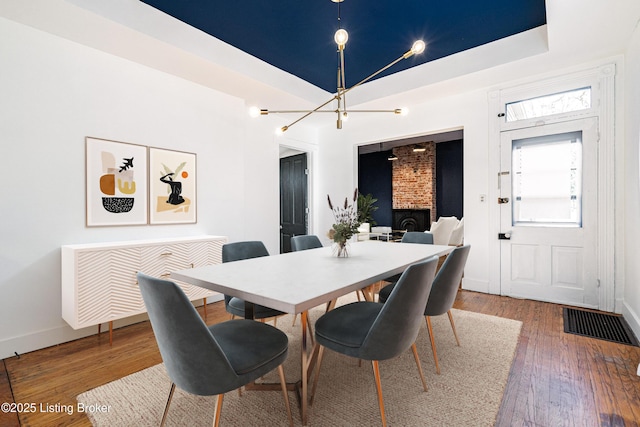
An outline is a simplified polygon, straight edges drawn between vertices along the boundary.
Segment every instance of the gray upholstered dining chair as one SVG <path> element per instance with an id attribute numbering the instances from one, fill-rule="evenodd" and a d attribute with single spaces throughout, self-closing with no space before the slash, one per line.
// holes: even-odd
<path id="1" fill-rule="evenodd" d="M 431 293 L 427 302 L 424 314 L 426 321 L 436 368 L 436 372 L 440 375 L 440 370 L 432 326 L 431 317 L 441 315 L 447 313 L 458 347 L 460 343 L 451 311 L 453 306 L 470 249 L 469 245 L 464 246 L 456 247 L 453 251 L 449 253 L 439 270 L 433 282 Z M 388 285 L 379 292 L 379 301 L 384 302 L 388 300 L 389 296 L 393 289 L 393 285 Z"/>
<path id="2" fill-rule="evenodd" d="M 316 346 L 319 344 L 317 366 L 310 401 L 312 405 L 317 385 L 325 347 L 340 353 L 357 358 L 372 361 L 382 425 L 386 427 L 386 421 L 379 369 L 379 361 L 395 357 L 410 348 L 412 349 L 424 390 L 427 389 L 415 343 L 420 327 L 422 316 L 434 277 L 438 259 L 434 258 L 411 265 L 405 270 L 385 304 L 373 302 L 355 302 L 339 307 L 322 315 L 315 323 Z"/>
<path id="3" fill-rule="evenodd" d="M 140 289 L 166 370 L 172 382 L 167 402 L 162 416 L 161 427 L 165 424 L 169 408 L 176 386 L 192 394 L 204 396 L 216 395 L 217 399 L 213 425 L 219 425 L 224 393 L 241 387 L 277 368 L 290 424 L 293 425 L 285 378 L 282 365 L 288 354 L 288 338 L 283 332 L 267 324 L 244 319 L 230 320 L 207 327 L 186 295 L 174 282 L 155 278 L 138 272 L 137 277 Z"/>
<path id="4" fill-rule="evenodd" d="M 300 251 L 310 249 L 319 248 L 324 247 L 317 235 L 299 235 L 291 237 L 291 247 L 292 251 Z"/>
<path id="5" fill-rule="evenodd" d="M 402 243 L 411 243 L 430 244 L 434 244 L 433 234 L 426 232 L 417 232 L 405 232 L 401 240 Z"/>
<path id="6" fill-rule="evenodd" d="M 224 244 L 222 248 L 222 261 L 223 263 L 255 258 L 265 256 L 269 256 L 269 252 L 261 241 L 243 241 Z M 240 298 L 224 295 L 225 305 L 226 310 L 234 317 L 245 317 L 245 301 Z M 253 318 L 261 320 L 286 314 L 286 313 L 271 308 L 256 304 L 254 307 L 254 314 Z"/>

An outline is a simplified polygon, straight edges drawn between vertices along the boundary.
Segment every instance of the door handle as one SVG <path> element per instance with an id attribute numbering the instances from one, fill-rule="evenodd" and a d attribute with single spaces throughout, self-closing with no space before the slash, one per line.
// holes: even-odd
<path id="1" fill-rule="evenodd" d="M 509 203 L 509 198 L 503 198 L 499 197 L 498 200 L 498 204 L 504 204 Z"/>
<path id="2" fill-rule="evenodd" d="M 511 232 L 508 232 L 504 233 L 499 233 L 498 235 L 498 239 L 501 240 L 510 240 L 511 236 Z"/>

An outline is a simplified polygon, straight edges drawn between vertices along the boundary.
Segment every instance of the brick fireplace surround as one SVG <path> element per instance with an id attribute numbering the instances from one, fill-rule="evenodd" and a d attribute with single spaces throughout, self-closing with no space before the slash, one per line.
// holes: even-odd
<path id="1" fill-rule="evenodd" d="M 403 146 L 394 148 L 393 152 L 398 158 L 392 165 L 392 209 L 397 210 L 420 210 L 419 217 L 425 214 L 424 210 L 429 209 L 430 218 L 426 218 L 426 225 L 423 230 L 412 230 L 416 231 L 423 231 L 429 228 L 432 220 L 436 217 L 435 204 L 435 142 L 426 142 L 427 149 L 423 152 L 413 152 L 413 146 Z M 394 212 L 394 227 L 401 224 L 395 224 L 396 215 Z"/>

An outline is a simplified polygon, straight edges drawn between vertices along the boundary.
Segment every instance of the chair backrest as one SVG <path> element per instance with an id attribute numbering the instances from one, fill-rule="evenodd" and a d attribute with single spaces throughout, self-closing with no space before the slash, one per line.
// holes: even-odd
<path id="1" fill-rule="evenodd" d="M 429 244 L 433 244 L 434 242 L 432 234 L 427 232 L 417 232 L 406 232 L 403 236 L 401 240 L 402 243 L 410 243 Z"/>
<path id="2" fill-rule="evenodd" d="M 261 241 L 242 241 L 240 242 L 228 243 L 223 245 L 222 250 L 222 261 L 223 263 L 243 260 L 265 256 L 270 256 L 265 246 Z M 228 305 L 232 297 L 228 295 L 224 295 L 225 305 Z"/>
<path id="3" fill-rule="evenodd" d="M 269 252 L 261 241 L 242 241 L 240 242 L 228 243 L 222 246 L 222 262 L 229 262 L 254 258 L 265 256 L 269 256 Z"/>
<path id="4" fill-rule="evenodd" d="M 228 391 L 227 385 L 237 382 L 237 375 L 215 339 L 184 292 L 173 282 L 152 277 L 138 272 L 137 277 L 140 289 L 166 370 L 172 382 L 185 391 L 198 395 L 213 395 Z"/>
<path id="5" fill-rule="evenodd" d="M 394 357 L 407 350 L 415 341 L 423 321 L 423 312 L 430 292 L 438 261 L 437 256 L 427 260 L 413 264 L 404 271 L 374 322 L 363 343 L 361 350 L 362 358 L 369 360 L 382 360 Z"/>
<path id="6" fill-rule="evenodd" d="M 433 282 L 432 289 L 427 302 L 424 314 L 426 316 L 437 316 L 445 313 L 451 309 L 455 300 L 458 289 L 463 273 L 470 249 L 470 244 L 464 246 L 456 247 L 452 252 L 448 254 Z"/>
<path id="7" fill-rule="evenodd" d="M 310 249 L 323 247 L 322 243 L 316 235 L 300 235 L 291 237 L 291 245 L 292 251 L 300 251 Z"/>

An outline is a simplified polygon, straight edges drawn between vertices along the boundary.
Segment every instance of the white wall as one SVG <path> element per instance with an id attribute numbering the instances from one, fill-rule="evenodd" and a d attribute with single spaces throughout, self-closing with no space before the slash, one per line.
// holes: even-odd
<path id="1" fill-rule="evenodd" d="M 624 280 L 625 284 L 623 314 L 634 330 L 636 336 L 640 336 L 640 265 L 638 259 L 640 252 L 640 169 L 639 165 L 640 125 L 640 27 L 637 27 L 627 49 L 625 61 L 625 82 L 624 91 L 626 110 L 625 120 L 626 126 L 624 132 L 625 138 L 624 163 L 624 234 L 624 256 L 620 262 L 624 267 Z"/>
<path id="2" fill-rule="evenodd" d="M 455 129 L 464 129 L 464 210 L 473 214 L 465 216 L 465 241 L 473 245 L 473 250 L 466 267 L 464 284 L 465 288 L 484 292 L 489 292 L 489 264 L 487 260 L 489 232 L 487 225 L 489 221 L 488 202 L 480 202 L 480 194 L 488 195 L 488 113 L 487 90 L 480 90 L 434 99 L 410 106 L 410 114 L 405 117 L 387 117 L 360 115 L 351 119 L 340 132 L 327 128 L 321 136 L 323 170 L 332 172 L 324 175 L 322 195 L 329 194 L 337 199 L 350 195 L 358 180 L 353 171 L 357 171 L 354 146 Z M 327 207 L 324 216 L 323 227 L 327 229 L 331 224 L 330 212 Z M 328 153 L 324 151 L 328 146 L 332 147 L 332 152 Z M 357 121 L 357 128 L 351 125 Z"/>
<path id="3" fill-rule="evenodd" d="M 278 143 L 272 135 L 247 117 L 244 101 L 134 63 L 4 19 L 0 17 L 0 147 L 5 183 L 2 190 L 3 206 L 0 224 L 0 358 L 63 342 L 96 331 L 92 329 L 75 332 L 61 319 L 60 246 L 65 244 L 205 234 L 226 235 L 232 240 L 263 239 L 272 253 L 278 251 Z M 85 136 L 90 136 L 197 153 L 198 177 L 198 223 L 191 225 L 138 226 L 87 228 L 85 224 Z"/>

